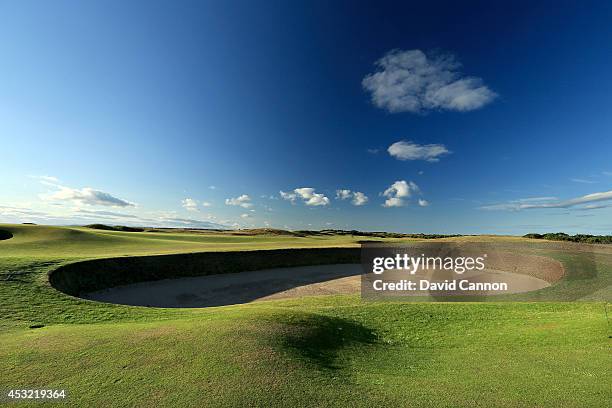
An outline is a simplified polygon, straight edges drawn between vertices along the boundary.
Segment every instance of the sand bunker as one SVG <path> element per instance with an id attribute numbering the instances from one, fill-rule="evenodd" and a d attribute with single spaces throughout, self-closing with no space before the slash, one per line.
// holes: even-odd
<path id="1" fill-rule="evenodd" d="M 83 298 L 104 302 L 131 305 L 163 307 L 205 307 L 245 303 L 261 300 L 298 297 L 312 295 L 355 293 L 360 290 L 361 264 L 337 264 L 297 267 L 267 269 L 265 270 L 163 280 L 150 282 L 144 282 L 116 287 L 85 294 Z"/>
<path id="2" fill-rule="evenodd" d="M 337 264 L 268 269 L 257 271 L 172 279 L 138 283 L 111 288 L 84 294 L 83 298 L 104 302 L 130 305 L 179 308 L 220 306 L 265 300 L 302 297 L 306 296 L 359 293 L 361 288 L 361 275 L 362 269 L 360 264 Z M 544 288 L 550 286 L 549 282 L 529 275 L 490 270 L 482 274 L 482 281 L 497 280 L 507 282 L 511 289 L 508 293 L 520 293 Z"/>
<path id="3" fill-rule="evenodd" d="M 9 239 L 13 237 L 13 235 L 11 232 L 4 230 L 0 230 L 0 240 L 5 240 Z"/>

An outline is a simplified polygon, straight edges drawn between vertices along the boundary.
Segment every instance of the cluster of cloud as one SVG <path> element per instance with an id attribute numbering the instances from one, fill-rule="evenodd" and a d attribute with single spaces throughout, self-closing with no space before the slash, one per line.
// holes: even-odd
<path id="1" fill-rule="evenodd" d="M 0 216 L 60 223 L 72 220 L 117 222 L 126 225 L 152 225 L 172 227 L 211 228 L 219 228 L 238 227 L 237 223 L 226 220 L 216 221 L 216 217 L 209 215 L 207 220 L 178 217 L 174 212 L 161 214 L 148 212 L 143 216 L 139 214 L 122 213 L 103 210 L 90 210 L 81 206 L 104 206 L 128 208 L 137 207 L 133 203 L 116 197 L 108 193 L 88 187 L 80 189 L 71 188 L 61 185 L 58 179 L 50 176 L 37 177 L 43 185 L 52 187 L 54 191 L 40 196 L 47 201 L 64 201 L 75 205 L 71 209 L 58 204 L 57 211 L 45 212 L 22 207 L 0 207 Z M 399 207 L 404 205 L 407 198 L 420 191 L 415 183 L 402 180 L 396 182 L 381 194 L 386 198 L 384 207 Z M 317 193 L 315 189 L 310 187 L 301 187 L 289 192 L 280 191 L 280 197 L 293 203 L 300 199 L 306 206 L 326 206 L 330 204 L 330 199 L 322 193 Z M 336 194 L 336 200 L 351 200 L 351 204 L 355 206 L 365 205 L 370 199 L 362 192 L 346 189 L 337 189 Z M 225 199 L 225 204 L 229 206 L 236 206 L 247 209 L 253 207 L 250 196 L 245 193 L 237 197 Z M 211 203 L 204 201 L 200 202 L 193 198 L 189 197 L 181 200 L 181 206 L 189 212 L 200 212 L 200 207 L 209 207 Z M 239 216 L 244 220 L 252 219 L 251 213 L 244 213 Z M 419 198 L 418 203 L 422 206 L 428 205 L 427 201 Z M 256 212 L 252 208 L 249 212 Z M 272 196 L 267 198 L 276 198 Z"/>
<path id="2" fill-rule="evenodd" d="M 116 197 L 108 193 L 88 187 L 79 189 L 54 184 L 52 185 L 58 189 L 54 192 L 41 196 L 44 200 L 51 201 L 65 201 L 70 202 L 76 205 L 83 205 L 121 207 L 135 207 L 135 204 Z"/>
<path id="3" fill-rule="evenodd" d="M 590 210 L 608 207 L 610 205 L 604 204 L 600 204 L 601 202 L 612 201 L 612 191 L 607 191 L 603 192 L 598 192 L 566 200 L 560 200 L 555 197 L 539 197 L 515 200 L 503 203 L 481 206 L 480 209 L 487 210 L 495 210 L 516 211 L 532 209 L 573 208 L 584 210 Z"/>
<path id="4" fill-rule="evenodd" d="M 295 203 L 296 199 L 301 198 L 306 205 L 311 206 L 327 206 L 330 202 L 329 198 L 324 195 L 320 193 L 316 193 L 315 188 L 305 187 L 293 189 L 293 192 L 286 192 L 280 191 L 279 193 L 282 199 L 290 201 L 291 203 Z"/>
<path id="5" fill-rule="evenodd" d="M 408 160 L 423 160 L 431 162 L 435 162 L 439 161 L 439 157 L 451 153 L 443 144 L 430 144 L 422 145 L 409 141 L 398 141 L 389 146 L 387 150 L 389 154 L 399 160 L 405 161 Z"/>
<path id="6" fill-rule="evenodd" d="M 54 191 L 40 195 L 40 198 L 45 201 L 61 201 L 70 203 L 79 206 L 83 205 L 98 206 L 123 207 L 136 207 L 134 203 L 121 199 L 110 194 L 90 187 L 80 188 L 73 188 L 60 184 L 60 180 L 55 177 L 46 176 L 29 176 L 39 181 L 44 186 L 51 187 Z"/>
<path id="7" fill-rule="evenodd" d="M 161 226 L 192 228 L 223 229 L 227 229 L 230 227 L 225 223 L 228 221 L 217 222 L 205 221 L 205 220 L 186 218 L 165 216 L 160 216 L 156 218 L 154 222 L 161 223 Z"/>
<path id="8" fill-rule="evenodd" d="M 407 198 L 409 198 L 415 193 L 420 193 L 419 187 L 413 181 L 407 182 L 403 179 L 394 183 L 381 194 L 387 199 L 383 205 L 385 207 L 400 207 L 404 205 Z M 283 200 L 290 201 L 293 205 L 299 200 L 308 206 L 326 206 L 330 204 L 330 199 L 322 193 L 317 193 L 314 187 L 301 187 L 288 192 L 283 191 L 279 191 L 279 195 Z M 336 194 L 336 200 L 350 200 L 351 204 L 355 206 L 363 206 L 369 202 L 369 198 L 365 193 L 348 189 L 337 189 Z M 251 208 L 253 204 L 249 195 L 244 194 L 234 198 L 229 198 L 225 200 L 225 204 L 231 206 L 239 206 L 243 208 Z M 182 200 L 182 206 L 186 209 L 192 211 L 197 211 L 197 202 L 190 198 Z M 422 207 L 430 205 L 427 200 L 420 198 L 417 202 Z M 261 198 L 277 199 L 273 196 L 262 195 Z M 250 214 L 241 214 L 241 218 L 250 218 Z M 265 205 L 262 207 L 269 211 L 272 209 Z"/>
<path id="9" fill-rule="evenodd" d="M 399 180 L 395 182 L 384 191 L 380 195 L 386 198 L 383 207 L 403 207 L 407 202 L 407 200 L 415 194 L 421 194 L 420 188 L 412 181 Z M 294 204 L 300 198 L 307 206 L 324 206 L 329 205 L 330 201 L 328 197 L 321 193 L 316 193 L 315 188 L 306 187 L 294 189 L 290 192 L 279 191 L 280 197 Z M 365 193 L 348 189 L 337 189 L 336 194 L 336 200 L 350 200 L 351 204 L 355 206 L 363 206 L 369 202 L 369 198 Z M 422 207 L 429 206 L 429 202 L 422 198 L 417 199 L 418 205 Z"/>
<path id="10" fill-rule="evenodd" d="M 351 199 L 351 204 L 355 206 L 360 206 L 364 205 L 368 202 L 369 198 L 362 192 L 352 191 L 348 189 L 340 189 L 336 191 L 336 199 L 343 200 Z"/>
<path id="11" fill-rule="evenodd" d="M 420 188 L 412 181 L 399 180 L 395 182 L 385 190 L 381 195 L 387 198 L 382 206 L 387 208 L 394 207 L 401 207 L 405 205 L 407 200 L 415 194 L 420 194 Z M 430 204 L 424 199 L 419 199 L 418 202 L 420 206 L 426 206 Z"/>
<path id="12" fill-rule="evenodd" d="M 198 206 L 197 201 L 191 198 L 186 198 L 181 201 L 182 207 L 189 211 L 198 211 Z"/>
<path id="13" fill-rule="evenodd" d="M 198 202 L 194 199 L 190 198 L 186 198 L 181 201 L 181 203 L 182 207 L 189 211 L 197 212 L 200 211 Z M 210 207 L 211 203 L 204 201 L 200 204 L 204 207 Z"/>
<path id="14" fill-rule="evenodd" d="M 58 178 L 50 176 L 29 176 L 39 181 L 42 185 L 52 188 L 49 192 L 38 195 L 41 199 L 51 205 L 43 210 L 35 209 L 28 206 L 0 206 L 0 220 L 11 222 L 23 222 L 23 220 L 61 225 L 71 224 L 78 222 L 85 224 L 95 222 L 119 223 L 134 226 L 152 225 L 162 227 L 203 228 L 226 229 L 234 225 L 231 220 L 219 220 L 214 216 L 209 214 L 200 218 L 181 218 L 173 211 L 146 211 L 138 210 L 138 213 L 129 213 L 137 210 L 136 204 L 116 197 L 108 193 L 88 187 L 80 189 L 64 186 Z M 211 203 L 204 201 L 199 203 L 190 197 L 181 201 L 182 206 L 189 211 L 199 211 L 199 206 L 210 207 Z M 127 212 L 122 212 L 94 209 L 90 207 L 109 207 L 124 208 Z M 244 202 L 244 197 L 238 199 Z M 65 203 L 73 206 L 63 205 Z"/>
<path id="15" fill-rule="evenodd" d="M 459 71 L 461 65 L 452 54 L 426 54 L 420 50 L 401 50 L 397 49 L 389 52 L 374 64 L 379 68 L 376 72 L 367 75 L 362 82 L 363 88 L 370 93 L 373 104 L 392 113 L 401 112 L 423 113 L 429 110 L 469 111 L 481 108 L 496 98 L 497 94 L 484 85 L 481 78 L 470 76 L 463 76 Z"/>
<path id="16" fill-rule="evenodd" d="M 22 218 L 27 220 L 36 219 L 43 219 L 51 216 L 49 213 L 32 209 L 27 207 L 23 207 L 7 206 L 0 205 L 0 216 L 11 217 L 15 217 Z"/>
<path id="17" fill-rule="evenodd" d="M 215 217 L 209 215 L 208 219 L 183 218 L 179 217 L 173 212 L 147 212 L 139 214 L 134 214 L 111 211 L 82 208 L 73 208 L 57 207 L 46 211 L 25 207 L 16 207 L 0 206 L 0 222 L 22 222 L 26 221 L 62 225 L 78 223 L 84 224 L 93 223 L 109 223 L 133 226 L 146 226 L 192 228 L 230 229 L 229 221 L 216 221 Z"/>
<path id="18" fill-rule="evenodd" d="M 253 206 L 250 196 L 245 194 L 243 194 L 238 197 L 234 198 L 229 198 L 225 200 L 225 204 L 231 206 L 239 206 L 243 208 L 249 208 Z"/>

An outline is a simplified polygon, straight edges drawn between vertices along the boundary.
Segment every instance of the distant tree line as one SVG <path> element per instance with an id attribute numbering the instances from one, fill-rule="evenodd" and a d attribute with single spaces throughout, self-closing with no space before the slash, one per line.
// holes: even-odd
<path id="1" fill-rule="evenodd" d="M 558 232 L 560 233 L 547 233 L 545 234 L 531 233 L 524 235 L 525 238 L 540 239 L 559 241 L 565 241 L 581 243 L 600 244 L 612 244 L 612 235 L 591 235 L 585 234 L 567 235 L 569 234 Z"/>

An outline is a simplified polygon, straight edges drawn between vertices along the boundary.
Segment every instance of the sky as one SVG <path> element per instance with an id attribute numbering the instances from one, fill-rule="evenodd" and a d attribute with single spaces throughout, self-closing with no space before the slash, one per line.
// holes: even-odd
<path id="1" fill-rule="evenodd" d="M 612 24 L 612 5 L 608 2 L 502 2 L 270 1 L 143 1 L 41 2 L 0 0 L 0 222 L 80 225 L 92 223 L 188 227 L 382 230 L 408 233 L 521 234 L 533 232 L 612 234 Z"/>

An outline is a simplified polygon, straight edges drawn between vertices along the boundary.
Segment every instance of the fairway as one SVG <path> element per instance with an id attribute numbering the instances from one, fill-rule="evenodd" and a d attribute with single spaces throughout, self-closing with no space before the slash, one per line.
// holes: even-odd
<path id="1" fill-rule="evenodd" d="M 275 235 L 255 235 L 119 232 L 59 227 L 1 225 L 12 237 L 0 242 L 1 360 L 5 369 L 0 382 L 3 389 L 41 387 L 66 389 L 74 406 L 288 406 L 509 406 L 602 407 L 610 403 L 610 329 L 605 320 L 603 299 L 609 294 L 612 271 L 612 254 L 603 246 L 595 247 L 586 260 L 577 253 L 550 251 L 549 255 L 563 263 L 568 276 L 549 288 L 561 301 L 575 292 L 585 265 L 595 268 L 597 279 L 590 281 L 590 302 L 416 303 L 362 301 L 356 293 L 254 302 L 242 305 L 189 309 L 172 309 L 123 306 L 80 299 L 58 291 L 49 284 L 48 273 L 61 266 L 88 259 L 205 252 L 267 250 L 293 248 L 357 248 L 360 237 L 348 235 L 299 237 Z M 516 238 L 475 238 L 471 240 L 524 242 Z"/>

